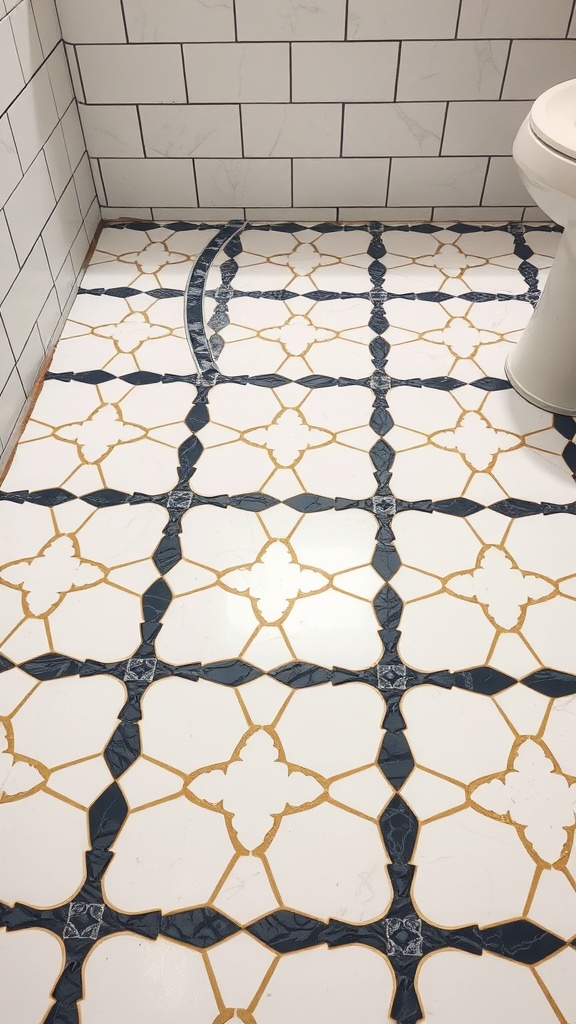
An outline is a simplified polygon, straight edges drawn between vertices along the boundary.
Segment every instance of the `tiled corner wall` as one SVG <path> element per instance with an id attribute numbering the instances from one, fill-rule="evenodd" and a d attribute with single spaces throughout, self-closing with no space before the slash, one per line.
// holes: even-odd
<path id="1" fill-rule="evenodd" d="M 513 138 L 533 99 L 550 85 L 576 76 L 576 23 L 573 0 L 313 0 L 79 0 L 57 0 L 100 200 L 109 215 L 283 217 L 290 208 L 297 217 L 360 218 L 372 215 L 400 218 L 519 218 L 536 214 L 510 157 Z"/>
<path id="2" fill-rule="evenodd" d="M 80 269 L 99 222 L 99 209 L 68 69 L 54 0 L 0 0 L 0 455 L 6 446 L 61 318 L 72 298 Z"/>

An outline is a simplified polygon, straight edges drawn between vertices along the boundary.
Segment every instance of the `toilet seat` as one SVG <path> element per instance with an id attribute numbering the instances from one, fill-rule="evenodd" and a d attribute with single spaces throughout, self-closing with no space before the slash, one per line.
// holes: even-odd
<path id="1" fill-rule="evenodd" d="M 534 103 L 529 114 L 530 127 L 536 136 L 549 147 L 557 152 L 576 160 L 576 78 L 555 86 L 543 93 Z"/>

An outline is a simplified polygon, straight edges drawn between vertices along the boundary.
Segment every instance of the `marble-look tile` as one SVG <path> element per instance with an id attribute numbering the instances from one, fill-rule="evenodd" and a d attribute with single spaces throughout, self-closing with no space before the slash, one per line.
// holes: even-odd
<path id="1" fill-rule="evenodd" d="M 425 41 L 411 41 L 403 43 L 398 82 L 397 99 L 401 101 L 416 100 L 479 100 L 498 99 L 507 62 L 508 46 L 506 40 L 440 40 L 430 39 Z"/>
<path id="2" fill-rule="evenodd" d="M 517 678 L 546 666 L 558 671 L 571 672 L 573 661 L 569 638 L 576 625 L 575 585 L 576 561 L 568 553 L 573 550 L 575 527 L 572 516 L 565 514 L 512 520 L 488 509 L 475 515 L 456 519 L 437 512 L 424 522 L 418 512 L 406 511 L 396 517 L 394 531 L 402 566 L 391 583 L 405 602 L 401 619 L 400 653 L 405 662 L 420 671 L 458 670 L 486 663 Z"/>
<path id="3" fill-rule="evenodd" d="M 166 780 L 152 791 L 143 779 L 137 788 L 128 775 L 122 784 L 130 804 L 130 815 L 114 847 L 115 857 L 104 882 L 107 901 L 120 909 L 138 912 L 161 905 L 167 913 L 188 905 L 206 903 L 211 892 L 215 906 L 243 924 L 283 905 L 318 918 L 362 921 L 377 919 L 387 910 L 392 894 L 385 872 L 386 856 L 376 822 L 393 791 L 374 764 L 382 741 L 382 697 L 372 688 L 355 684 L 334 688 L 330 684 L 293 694 L 277 682 L 260 680 L 235 693 L 201 680 L 192 685 L 174 678 L 156 682 L 144 697 L 142 734 L 144 763 L 161 768 Z M 210 838 L 210 847 L 190 849 L 170 871 L 173 855 L 160 837 L 167 831 L 190 837 L 197 828 Z M 373 771 L 368 802 L 363 781 Z M 308 866 L 304 877 L 297 867 L 304 858 Z M 244 891 L 238 892 L 239 877 L 244 876 Z M 324 735 L 318 743 L 318 728 Z"/>
<path id="4" fill-rule="evenodd" d="M 417 103 L 361 104 L 347 103 L 345 107 L 343 141 L 343 156 L 433 156 L 439 154 L 445 114 L 445 103 Z"/>
<path id="5" fill-rule="evenodd" d="M 301 0 L 283 0 L 271 6 L 266 0 L 236 0 L 236 14 L 239 40 L 296 40 L 345 39 L 346 0 L 320 0 L 312 7 Z"/>
<path id="6" fill-rule="evenodd" d="M 296 1018 L 304 1024 L 314 1024 L 320 1012 L 336 1024 L 344 1024 L 357 1012 L 370 1024 L 388 1024 L 392 1019 L 374 1008 L 392 1001 L 393 975 L 387 960 L 375 951 L 362 946 L 329 949 L 325 946 L 282 956 L 272 955 L 255 939 L 247 935 L 233 936 L 212 949 L 205 958 L 196 950 L 161 937 L 154 942 L 128 934 L 107 938 L 91 952 L 86 967 L 86 992 L 81 1004 L 83 1020 L 88 1024 L 97 1024 L 104 1017 L 112 1024 L 120 1024 L 123 1018 L 122 1004 L 114 997 L 127 969 L 136 983 L 132 1004 L 142 1024 L 153 1024 L 159 1014 L 165 1017 L 170 978 L 176 976 L 183 980 L 170 999 L 170 1024 L 185 1024 L 192 1004 L 198 1021 L 253 1019 L 264 1024 L 286 1024 Z"/>
<path id="7" fill-rule="evenodd" d="M 568 467 L 562 458 L 565 440 L 554 428 L 554 415 L 529 405 L 512 390 L 487 393 L 473 387 L 465 387 L 449 393 L 440 391 L 397 387 L 389 397 L 389 408 L 395 424 L 386 438 L 396 452 L 390 486 L 396 497 L 412 500 L 427 494 L 433 499 L 462 496 L 486 505 L 512 496 L 527 500 L 566 503 L 576 500 L 576 485 Z"/>
<path id="8" fill-rule="evenodd" d="M 367 513 L 356 509 L 305 516 L 283 507 L 280 536 L 276 531 L 275 509 L 256 515 L 244 511 L 203 506 L 185 513 L 182 528 L 183 558 L 167 576 L 174 599 L 165 617 L 157 648 L 164 659 L 177 664 L 196 656 L 207 662 L 221 658 L 244 658 L 267 670 L 295 659 L 330 666 L 339 663 L 355 669 L 369 668 L 383 653 L 372 601 L 384 583 L 371 565 L 374 550 L 375 520 Z M 225 637 L 210 630 L 209 623 L 227 621 Z"/>
<path id="9" fill-rule="evenodd" d="M 270 390 L 247 385 L 225 384 L 214 387 L 210 397 L 210 422 L 201 432 L 204 455 L 193 477 L 192 486 L 196 492 L 204 495 L 261 491 L 282 499 L 305 491 L 336 496 L 346 478 L 346 494 L 355 498 L 368 497 L 375 489 L 373 466 L 368 454 L 378 437 L 367 425 L 371 415 L 372 397 L 366 388 L 321 389 L 312 391 L 296 385 Z"/>
<path id="10" fill-rule="evenodd" d="M 50 907 L 70 900 L 81 886 L 84 872 L 84 857 L 88 844 L 86 810 L 113 781 L 101 753 L 116 725 L 116 718 L 125 700 L 124 686 L 109 676 L 58 679 L 41 683 L 15 668 L 2 678 L 0 734 L 1 791 L 0 802 L 0 825 L 3 835 L 3 862 L 0 898 L 6 903 L 22 902 L 40 907 Z M 38 871 L 39 860 L 46 870 Z"/>
<path id="11" fill-rule="evenodd" d="M 72 657 L 99 657 L 106 662 L 129 656 L 138 645 L 141 595 L 157 576 L 151 557 L 167 517 L 164 509 L 149 505 L 133 509 L 128 506 L 94 510 L 78 501 L 53 510 L 45 507 L 4 502 L 0 508 L 3 548 L 0 569 L 0 589 L 3 611 L 0 643 L 4 654 L 17 661 L 50 651 L 66 650 Z"/>
<path id="12" fill-rule="evenodd" d="M 82 494 L 105 487 L 120 490 L 159 493 L 172 489 L 177 483 L 178 447 L 190 434 L 184 422 L 196 395 L 196 388 L 186 383 L 151 384 L 147 387 L 134 387 L 124 382 L 110 381 L 97 386 L 78 383 L 72 385 L 54 380 L 46 382 L 20 440 L 19 447 L 4 482 L 4 488 L 15 491 L 27 488 L 64 487 L 72 493 Z"/>
<path id="13" fill-rule="evenodd" d="M 576 911 L 574 831 L 575 763 L 573 753 L 575 719 L 568 698 L 550 700 L 518 684 L 495 699 L 454 689 L 448 691 L 425 685 L 406 694 L 401 703 L 409 741 L 418 767 L 402 791 L 422 822 L 414 858 L 417 869 L 414 890 L 415 905 L 426 919 L 448 928 L 472 920 L 485 927 L 493 922 L 527 916 L 564 938 L 571 938 L 573 916 Z M 551 902 L 549 884 L 552 879 L 563 895 Z M 435 798 L 431 804 L 428 781 Z M 440 803 L 436 792 L 441 781 Z"/>
<path id="14" fill-rule="evenodd" d="M 513 300 L 503 303 L 494 300 L 476 304 L 463 298 L 447 299 L 437 304 L 398 298 L 387 302 L 387 315 L 390 326 L 386 336 L 391 346 L 387 367 L 392 376 L 401 379 L 420 377 L 424 379 L 445 375 L 461 381 L 470 381 L 483 376 L 503 378 L 506 357 L 518 341 L 532 314 L 532 308 L 529 303 Z"/>

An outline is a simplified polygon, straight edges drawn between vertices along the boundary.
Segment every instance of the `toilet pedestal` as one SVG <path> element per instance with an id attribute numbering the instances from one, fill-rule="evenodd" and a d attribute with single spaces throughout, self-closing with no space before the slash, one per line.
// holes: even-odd
<path id="1" fill-rule="evenodd" d="M 506 371 L 509 381 L 517 392 L 534 405 L 559 414 L 576 415 L 576 223 L 572 222 L 565 228 L 556 257 L 536 309 L 518 344 L 506 360 Z"/>

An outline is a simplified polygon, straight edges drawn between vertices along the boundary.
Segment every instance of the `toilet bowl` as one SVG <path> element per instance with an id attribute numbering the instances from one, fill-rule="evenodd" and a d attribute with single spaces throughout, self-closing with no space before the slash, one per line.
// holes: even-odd
<path id="1" fill-rule="evenodd" d="M 564 227 L 557 255 L 537 307 L 519 343 L 508 358 L 505 370 L 512 386 L 531 403 L 553 412 L 569 415 L 576 415 L 576 79 L 560 84 L 543 93 L 535 102 L 519 130 L 514 143 L 513 155 L 524 184 L 538 206 L 553 220 Z"/>

